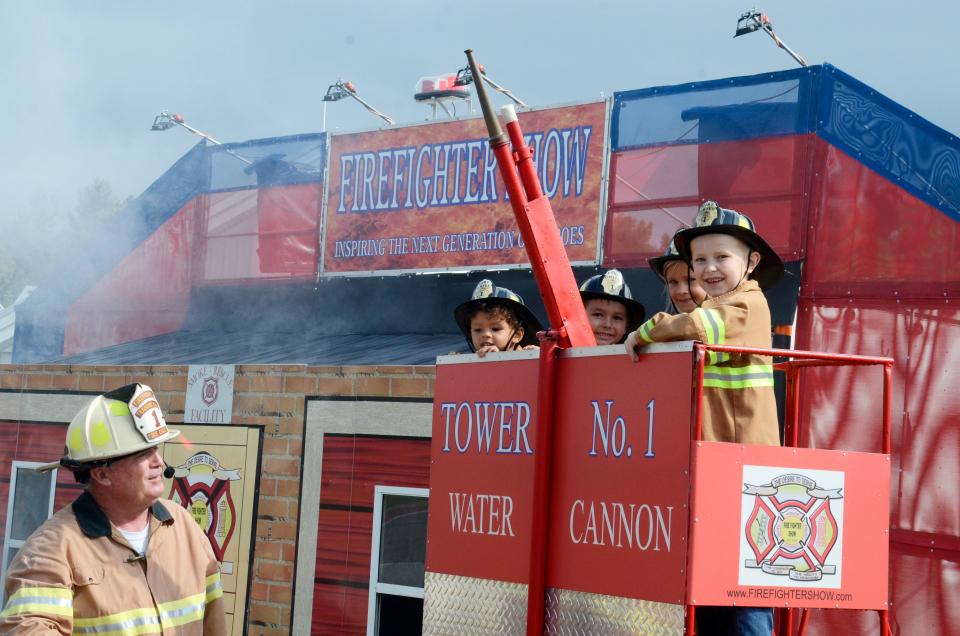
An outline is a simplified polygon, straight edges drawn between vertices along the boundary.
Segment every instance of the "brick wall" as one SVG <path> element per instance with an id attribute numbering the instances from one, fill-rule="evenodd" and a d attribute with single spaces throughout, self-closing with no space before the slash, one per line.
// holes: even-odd
<path id="1" fill-rule="evenodd" d="M 381 366 L 308 367 L 301 365 L 238 365 L 235 370 L 233 423 L 264 426 L 264 434 L 253 568 L 250 581 L 249 634 L 271 636 L 290 633 L 300 498 L 300 479 L 303 454 L 305 400 L 307 396 L 412 397 L 432 397 L 435 367 Z M 148 384 L 155 390 L 169 423 L 182 423 L 188 370 L 187 366 L 79 366 L 57 365 L 0 365 L 0 389 L 51 392 L 80 392 L 99 393 L 136 381 Z"/>

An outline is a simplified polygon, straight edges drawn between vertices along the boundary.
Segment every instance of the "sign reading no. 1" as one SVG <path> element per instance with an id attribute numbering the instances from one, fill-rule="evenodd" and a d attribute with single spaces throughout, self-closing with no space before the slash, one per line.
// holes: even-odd
<path id="1" fill-rule="evenodd" d="M 558 359 L 549 527 L 547 538 L 531 537 L 533 477 L 536 435 L 538 362 L 534 352 L 499 356 L 482 361 L 472 356 L 443 357 L 438 365 L 434 407 L 428 561 L 428 571 L 519 583 L 527 582 L 531 541 L 548 540 L 548 587 L 682 604 L 687 540 L 692 349 L 689 343 L 661 347 L 635 364 L 616 346 L 571 350 Z"/>

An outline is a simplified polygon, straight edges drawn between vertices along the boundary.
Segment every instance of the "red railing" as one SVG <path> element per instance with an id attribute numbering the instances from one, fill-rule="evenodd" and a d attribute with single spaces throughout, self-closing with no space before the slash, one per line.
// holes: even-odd
<path id="1" fill-rule="evenodd" d="M 694 440 L 702 440 L 702 405 L 704 373 L 708 351 L 785 358 L 789 359 L 773 365 L 775 370 L 784 372 L 786 376 L 786 394 L 784 414 L 784 446 L 796 448 L 798 444 L 801 370 L 810 367 L 849 366 L 883 366 L 882 435 L 881 452 L 887 455 L 891 453 L 890 426 L 893 358 L 790 350 L 757 348 L 702 344 L 698 342 L 695 346 L 696 356 L 693 414 L 694 422 Z M 778 628 L 774 630 L 780 636 L 793 636 L 795 608 L 780 608 L 778 612 Z M 695 606 L 688 605 L 686 609 L 686 634 L 694 635 L 695 615 Z M 878 610 L 882 636 L 891 635 L 888 610 Z M 797 636 L 805 633 L 810 610 L 803 610 L 797 630 Z"/>

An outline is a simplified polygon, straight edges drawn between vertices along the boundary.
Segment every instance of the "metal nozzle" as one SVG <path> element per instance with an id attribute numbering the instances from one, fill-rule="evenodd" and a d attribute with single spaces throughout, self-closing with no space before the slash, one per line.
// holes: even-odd
<path id="1" fill-rule="evenodd" d="M 505 135 L 487 94 L 483 81 L 473 81 L 476 90 L 477 98 L 482 110 L 491 143 L 507 143 L 507 136 Z M 480 78 L 481 74 L 477 65 L 474 59 L 472 49 L 467 49 L 465 52 L 473 78 Z"/>

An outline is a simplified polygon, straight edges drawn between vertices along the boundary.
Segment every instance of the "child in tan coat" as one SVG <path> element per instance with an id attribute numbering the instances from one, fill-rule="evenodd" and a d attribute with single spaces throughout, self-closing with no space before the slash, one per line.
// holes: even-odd
<path id="1" fill-rule="evenodd" d="M 771 348 L 771 321 L 769 309 L 762 290 L 771 287 L 783 274 L 783 264 L 778 256 L 754 230 L 752 221 L 743 214 L 720 208 L 715 202 L 709 201 L 700 206 L 695 227 L 679 231 L 674 238 L 677 251 L 691 265 L 693 278 L 707 292 L 707 299 L 690 313 L 675 315 L 659 312 L 629 336 L 624 345 L 634 361 L 638 360 L 637 347 L 653 342 L 696 340 L 709 344 L 764 348 Z M 779 445 L 779 427 L 773 387 L 773 371 L 769 357 L 708 352 L 704 383 L 703 440 L 768 445 Z"/>
<path id="2" fill-rule="evenodd" d="M 715 202 L 709 201 L 700 206 L 695 227 L 682 230 L 675 235 L 674 240 L 679 255 L 690 265 L 693 280 L 706 291 L 707 299 L 688 313 L 676 315 L 658 313 L 629 336 L 624 345 L 634 361 L 638 360 L 637 348 L 651 342 L 697 340 L 704 343 L 759 348 L 771 348 L 771 321 L 769 309 L 762 290 L 771 287 L 783 274 L 783 264 L 779 257 L 755 231 L 752 221 L 743 214 L 720 208 Z M 773 387 L 773 371 L 770 357 L 708 352 L 704 376 L 703 440 L 779 446 L 779 426 Z M 773 625 L 772 609 L 752 607 L 700 607 L 697 611 L 697 631 L 701 636 L 771 634 Z"/>

